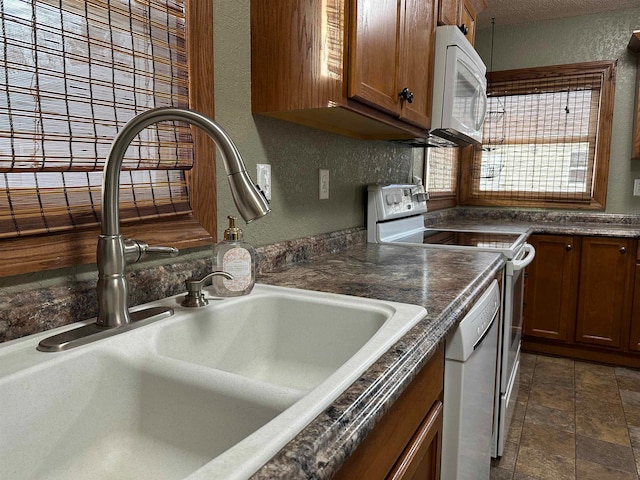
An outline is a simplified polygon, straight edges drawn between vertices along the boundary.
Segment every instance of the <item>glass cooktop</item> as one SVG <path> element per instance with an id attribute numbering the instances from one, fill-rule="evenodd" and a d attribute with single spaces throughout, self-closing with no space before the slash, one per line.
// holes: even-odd
<path id="1" fill-rule="evenodd" d="M 423 244 L 432 245 L 444 245 L 498 249 L 509 249 L 517 242 L 522 234 L 479 231 L 462 231 L 444 230 L 428 229 L 423 232 Z"/>

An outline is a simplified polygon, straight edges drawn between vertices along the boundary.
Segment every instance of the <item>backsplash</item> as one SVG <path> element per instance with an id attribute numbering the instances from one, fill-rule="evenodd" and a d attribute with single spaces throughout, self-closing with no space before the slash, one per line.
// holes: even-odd
<path id="1" fill-rule="evenodd" d="M 95 279 L 77 281 L 72 280 L 65 284 L 20 292 L 0 291 L 0 343 L 96 316 L 97 310 L 96 287 L 97 275 Z M 425 224 L 430 225 L 458 222 L 476 223 L 501 221 L 537 224 L 546 223 L 558 225 L 565 224 L 640 226 L 640 215 L 610 214 L 583 212 L 478 208 L 457 207 L 425 214 Z M 258 282 L 262 273 L 267 272 L 323 255 L 343 251 L 351 246 L 366 242 L 366 231 L 362 226 L 338 231 L 257 247 L 258 263 Z M 137 305 L 184 292 L 184 279 L 191 277 L 202 277 L 212 270 L 211 254 L 205 258 L 179 261 L 175 263 L 131 270 L 127 275 L 130 285 L 130 305 Z"/>
<path id="2" fill-rule="evenodd" d="M 19 292 L 0 291 L 0 343 L 97 316 L 96 279 L 71 281 L 66 284 Z M 259 282 L 261 272 L 269 271 L 325 254 L 338 252 L 356 244 L 366 242 L 366 229 L 359 227 L 293 240 L 289 240 L 256 248 L 258 259 L 257 265 Z M 203 277 L 212 270 L 212 256 L 207 254 L 206 258 L 182 261 L 178 259 L 175 263 L 139 269 L 133 269 L 128 273 L 130 305 L 138 305 L 169 296 L 185 292 L 184 280 L 190 277 Z"/>

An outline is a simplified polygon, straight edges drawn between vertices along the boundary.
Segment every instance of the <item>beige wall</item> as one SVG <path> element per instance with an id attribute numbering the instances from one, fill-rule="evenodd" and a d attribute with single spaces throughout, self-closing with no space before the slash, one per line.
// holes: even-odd
<path id="1" fill-rule="evenodd" d="M 640 161 L 630 161 L 631 151 L 635 83 L 636 79 L 636 57 L 626 50 L 632 31 L 640 29 L 640 8 L 526 24 L 500 27 L 497 16 L 494 39 L 493 70 L 498 70 L 601 60 L 618 60 L 613 125 L 613 131 L 606 213 L 640 213 L 640 197 L 632 197 L 633 178 L 640 178 Z M 491 28 L 477 31 L 476 48 L 490 69 Z"/>
<path id="2" fill-rule="evenodd" d="M 404 182 L 410 179 L 412 149 L 387 142 L 357 140 L 257 115 L 251 115 L 250 60 L 250 0 L 214 0 L 215 74 L 216 119 L 234 139 L 251 175 L 255 176 L 255 163 L 269 163 L 272 167 L 273 182 L 272 213 L 246 227 L 241 221 L 247 239 L 257 245 L 364 225 L 365 184 L 378 181 Z M 219 236 L 225 227 L 227 214 L 235 212 L 223 170 L 220 164 L 218 170 L 218 202 Z M 318 200 L 318 168 L 330 168 L 330 200 Z"/>

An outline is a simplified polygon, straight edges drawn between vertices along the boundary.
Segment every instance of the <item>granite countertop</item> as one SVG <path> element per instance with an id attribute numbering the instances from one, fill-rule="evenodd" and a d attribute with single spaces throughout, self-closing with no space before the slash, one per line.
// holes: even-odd
<path id="1" fill-rule="evenodd" d="M 293 478 L 329 479 L 336 473 L 346 458 L 350 455 L 425 364 L 445 337 L 459 322 L 490 283 L 493 277 L 504 265 L 504 258 L 497 253 L 451 251 L 389 245 L 359 244 L 340 253 L 326 255 L 308 261 L 260 275 L 258 281 L 263 283 L 394 301 L 424 306 L 428 312 L 426 318 L 411 330 L 371 367 L 329 407 L 254 475 L 252 479 Z"/>
<path id="2" fill-rule="evenodd" d="M 589 214 L 566 212 L 522 212 L 518 211 L 508 212 L 499 209 L 498 211 L 463 212 L 459 217 L 441 219 L 435 218 L 426 220 L 426 226 L 456 229 L 481 230 L 519 232 L 531 234 L 549 234 L 620 237 L 629 238 L 640 238 L 640 217 L 636 215 L 594 214 Z"/>

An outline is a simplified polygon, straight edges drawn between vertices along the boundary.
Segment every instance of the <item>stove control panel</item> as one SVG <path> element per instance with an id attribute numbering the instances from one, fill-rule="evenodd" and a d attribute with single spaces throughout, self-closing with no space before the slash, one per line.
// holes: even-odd
<path id="1" fill-rule="evenodd" d="M 368 186 L 368 219 L 376 222 L 401 218 L 427 212 L 427 207 L 426 203 L 427 197 L 423 185 L 405 184 L 377 185 Z"/>

